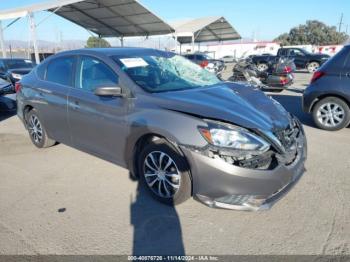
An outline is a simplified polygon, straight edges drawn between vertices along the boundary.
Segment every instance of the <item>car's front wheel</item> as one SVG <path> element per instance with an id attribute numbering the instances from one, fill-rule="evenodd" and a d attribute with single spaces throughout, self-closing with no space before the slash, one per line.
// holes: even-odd
<path id="1" fill-rule="evenodd" d="M 180 154 L 176 148 L 164 139 L 158 139 L 151 142 L 145 146 L 138 157 L 138 169 L 141 181 L 148 189 L 152 196 L 163 203 L 170 205 L 176 205 L 181 203 L 191 197 L 192 182 L 191 181 L 189 168 L 185 158 Z"/>
<path id="2" fill-rule="evenodd" d="M 40 120 L 37 112 L 36 109 L 33 109 L 28 112 L 27 112 L 25 116 L 26 118 L 26 125 L 32 142 L 36 147 L 40 148 L 44 148 L 49 147 L 55 144 L 56 142 L 48 137 L 45 129 L 41 121 Z"/>
<path id="3" fill-rule="evenodd" d="M 349 125 L 350 121 L 350 111 L 349 107 L 343 100 L 336 97 L 327 97 L 317 102 L 313 109 L 313 118 L 315 123 L 319 128 L 331 131 L 339 130 Z"/>
<path id="4" fill-rule="evenodd" d="M 318 69 L 320 66 L 320 64 L 318 62 L 314 61 L 312 62 L 311 62 L 307 65 L 307 69 L 309 73 L 313 73 L 318 70 Z"/>

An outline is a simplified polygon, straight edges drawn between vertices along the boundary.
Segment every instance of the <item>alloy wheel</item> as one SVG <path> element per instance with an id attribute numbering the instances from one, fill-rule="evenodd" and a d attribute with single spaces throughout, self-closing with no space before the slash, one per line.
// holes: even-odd
<path id="1" fill-rule="evenodd" d="M 268 69 L 268 65 L 264 63 L 261 63 L 260 65 L 259 63 L 257 67 L 260 72 L 263 72 L 267 70 Z"/>
<path id="2" fill-rule="evenodd" d="M 144 175 L 146 182 L 148 186 L 154 193 L 160 197 L 165 198 L 170 198 L 174 196 L 180 187 L 181 180 L 181 176 L 177 166 L 174 161 L 170 156 L 163 152 L 159 151 L 153 151 L 147 155 L 144 161 L 143 168 Z"/>
<path id="3" fill-rule="evenodd" d="M 36 115 L 31 115 L 31 116 L 28 123 L 28 128 L 30 136 L 33 138 L 34 142 L 38 144 L 39 143 L 42 141 L 43 137 L 43 131 L 42 126 L 39 120 Z"/>
<path id="4" fill-rule="evenodd" d="M 316 71 L 317 71 L 318 67 L 319 69 L 319 64 L 316 62 L 311 62 L 308 66 L 307 68 L 310 73 L 312 73 Z"/>
<path id="5" fill-rule="evenodd" d="M 329 102 L 320 106 L 318 110 L 317 111 L 317 118 L 319 122 L 323 125 L 327 127 L 335 127 L 341 124 L 344 120 L 345 116 L 345 112 L 343 108 L 339 105 L 335 103 Z"/>

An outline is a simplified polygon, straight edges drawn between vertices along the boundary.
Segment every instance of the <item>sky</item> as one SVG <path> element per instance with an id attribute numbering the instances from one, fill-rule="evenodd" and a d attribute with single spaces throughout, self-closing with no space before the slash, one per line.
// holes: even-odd
<path id="1" fill-rule="evenodd" d="M 294 0 L 290 1 L 272 0 L 158 0 L 138 0 L 144 5 L 165 21 L 168 22 L 181 19 L 187 19 L 208 16 L 224 16 L 243 37 L 250 38 L 254 38 L 258 40 L 272 40 L 280 34 L 289 31 L 289 29 L 300 24 L 305 23 L 306 20 L 317 19 L 329 25 L 333 25 L 338 27 L 341 14 L 343 13 L 343 32 L 348 25 L 348 34 L 350 34 L 350 0 L 334 0 L 330 1 L 320 0 Z M 86 30 L 56 15 L 52 15 L 38 26 L 38 39 L 50 41 L 69 40 L 85 40 L 91 35 Z M 27 41 L 30 39 L 28 22 L 26 18 L 22 18 L 13 25 L 5 30 L 4 34 L 6 40 L 23 40 Z M 0 10 L 19 7 L 27 5 L 31 3 L 44 2 L 43 0 L 0 0 Z M 37 12 L 34 16 L 38 24 L 50 14 L 46 12 Z M 13 20 L 2 21 L 3 28 Z"/>

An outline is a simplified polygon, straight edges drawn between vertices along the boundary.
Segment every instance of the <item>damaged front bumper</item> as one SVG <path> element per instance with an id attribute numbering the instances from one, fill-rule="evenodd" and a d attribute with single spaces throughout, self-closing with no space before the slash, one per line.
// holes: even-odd
<path id="1" fill-rule="evenodd" d="M 302 130 L 296 142 L 296 154 L 292 161 L 286 161 L 283 155 L 275 153 L 276 164 L 272 165 L 267 168 L 241 166 L 231 163 L 221 157 L 212 157 L 200 150 L 184 146 L 180 146 L 190 164 L 193 182 L 193 195 L 195 199 L 211 207 L 240 210 L 255 211 L 268 209 L 278 200 L 289 191 L 302 175 L 305 170 L 304 164 L 306 159 L 307 147 L 305 137 Z"/>

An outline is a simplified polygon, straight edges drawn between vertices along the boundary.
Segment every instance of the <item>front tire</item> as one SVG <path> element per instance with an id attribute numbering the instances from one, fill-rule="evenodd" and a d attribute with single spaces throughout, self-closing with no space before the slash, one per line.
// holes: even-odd
<path id="1" fill-rule="evenodd" d="M 307 69 L 309 73 L 313 73 L 318 70 L 318 69 L 320 66 L 320 64 L 318 62 L 314 61 L 312 62 L 311 62 L 307 65 Z"/>
<path id="2" fill-rule="evenodd" d="M 168 205 L 176 205 L 185 201 L 191 197 L 192 185 L 189 168 L 186 159 L 180 154 L 176 148 L 164 139 L 157 139 L 159 140 L 152 141 L 144 147 L 139 155 L 137 156 L 138 170 L 141 182 L 148 190 L 153 197 L 159 201 Z"/>
<path id="3" fill-rule="evenodd" d="M 38 116 L 36 109 L 32 109 L 25 115 L 26 119 L 26 124 L 28 132 L 32 142 L 36 147 L 41 148 L 46 148 L 54 145 L 56 142 L 48 137 L 45 129 L 43 125 Z"/>
<path id="4" fill-rule="evenodd" d="M 339 130 L 349 125 L 350 121 L 350 111 L 349 107 L 343 100 L 336 97 L 327 97 L 317 102 L 313 109 L 313 118 L 315 123 L 319 128 L 330 131 L 334 131 Z"/>

